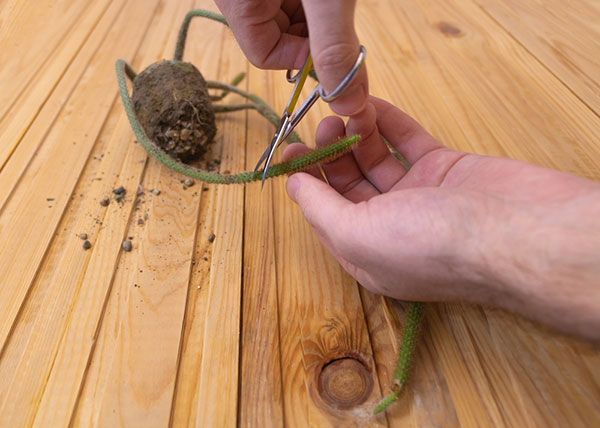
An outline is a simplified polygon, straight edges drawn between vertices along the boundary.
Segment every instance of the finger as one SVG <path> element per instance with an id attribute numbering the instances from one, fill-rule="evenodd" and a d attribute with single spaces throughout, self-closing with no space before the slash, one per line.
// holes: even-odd
<path id="1" fill-rule="evenodd" d="M 304 11 L 303 12 L 302 2 L 299 0 L 283 0 L 280 6 L 281 10 L 285 12 L 290 18 L 290 22 L 298 22 L 302 21 L 305 22 Z"/>
<path id="2" fill-rule="evenodd" d="M 309 51 L 308 39 L 304 37 L 293 34 L 285 33 L 281 33 L 275 22 L 273 21 L 264 25 L 264 31 L 260 30 L 260 34 L 256 33 L 256 28 L 241 35 L 246 39 L 243 43 L 236 35 L 236 39 L 249 60 L 254 65 L 259 68 L 266 69 L 299 69 L 303 66 Z M 255 43 L 247 43 L 251 40 L 255 40 Z"/>
<path id="3" fill-rule="evenodd" d="M 304 37 L 308 37 L 308 29 L 305 23 L 296 23 L 298 24 L 293 24 L 288 28 L 287 33 L 296 36 Z"/>
<path id="4" fill-rule="evenodd" d="M 317 74 L 326 93 L 331 93 L 340 83 L 355 64 L 359 50 L 359 42 L 354 27 L 354 20 L 355 0 L 338 0 L 334 1 L 312 0 L 304 0 L 303 4 L 309 30 L 310 49 Z M 340 115 L 349 116 L 357 114 L 365 108 L 368 95 L 368 83 L 366 67 L 362 66 L 354 80 L 338 99 L 330 105 L 332 110 Z"/>
<path id="5" fill-rule="evenodd" d="M 353 202 L 358 202 L 369 199 L 379 193 L 377 189 L 365 178 L 357 164 L 352 153 L 349 153 L 337 159 L 322 166 L 324 172 L 331 186 L 346 198 Z M 341 118 L 332 116 L 324 119 L 319 125 L 317 129 L 316 140 L 317 147 L 321 147 L 345 134 L 345 127 Z"/>
<path id="6" fill-rule="evenodd" d="M 347 210 L 352 208 L 353 204 L 324 182 L 306 173 L 296 173 L 289 178 L 286 184 L 286 189 L 290 198 L 299 205 L 305 218 L 328 249 L 334 254 L 338 254 L 336 247 L 340 240 L 344 238 L 344 224 L 341 220 L 346 214 Z"/>
<path id="7" fill-rule="evenodd" d="M 294 158 L 299 157 L 311 151 L 307 146 L 301 143 L 294 143 L 289 145 L 284 149 L 283 154 L 283 160 L 286 161 Z M 323 180 L 323 178 L 319 169 L 317 166 L 313 166 L 304 171 L 304 172 L 308 173 L 316 178 Z"/>
<path id="8" fill-rule="evenodd" d="M 380 134 L 385 137 L 396 150 L 412 165 L 428 153 L 444 147 L 441 143 L 431 136 L 424 128 L 408 115 L 386 101 L 370 96 L 370 100 L 375 107 L 377 114 L 377 124 Z"/>
<path id="9" fill-rule="evenodd" d="M 367 102 L 367 106 L 361 113 L 350 118 L 346 127 L 346 134 L 351 135 L 360 134 L 361 138 L 353 149 L 354 158 L 361 172 L 366 178 L 379 192 L 384 193 L 388 191 L 400 180 L 404 177 L 407 172 L 407 168 L 392 155 L 388 147 L 382 139 L 376 124 L 376 113 L 375 108 L 371 102 Z"/>
<path id="10" fill-rule="evenodd" d="M 281 27 L 289 26 L 290 21 L 281 10 L 280 5 L 275 2 L 266 2 L 231 0 L 216 0 L 217 5 L 227 20 L 241 49 L 252 64 L 262 69 L 297 69 L 302 66 L 309 51 L 308 38 L 282 32 Z"/>

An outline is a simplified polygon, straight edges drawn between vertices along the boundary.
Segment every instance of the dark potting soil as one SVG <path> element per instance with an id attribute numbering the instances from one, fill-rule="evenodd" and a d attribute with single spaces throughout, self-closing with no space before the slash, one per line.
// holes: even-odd
<path id="1" fill-rule="evenodd" d="M 148 137 L 158 145 L 168 154 L 175 159 L 187 163 L 200 159 L 207 151 L 216 134 L 215 116 L 205 80 L 195 66 L 189 63 L 167 60 L 150 65 L 133 80 L 133 98 L 134 108 L 142 126 Z"/>

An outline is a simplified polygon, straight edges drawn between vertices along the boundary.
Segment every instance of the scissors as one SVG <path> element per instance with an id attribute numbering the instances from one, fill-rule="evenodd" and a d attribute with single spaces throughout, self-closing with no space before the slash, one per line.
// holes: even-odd
<path id="1" fill-rule="evenodd" d="M 287 81 L 295 84 L 294 88 L 284 111 L 272 140 L 259 160 L 254 170 L 255 173 L 264 162 L 264 168 L 261 189 L 264 185 L 270 163 L 277 147 L 285 140 L 300 121 L 319 98 L 328 103 L 332 102 L 339 97 L 342 92 L 348 87 L 355 77 L 358 71 L 363 64 L 366 57 L 366 49 L 361 44 L 355 64 L 335 90 L 328 95 L 324 91 L 322 85 L 318 84 L 298 109 L 297 113 L 293 113 L 295 107 L 297 103 L 302 89 L 312 67 L 312 56 L 309 54 L 302 68 L 292 77 L 292 70 L 287 70 L 286 77 Z"/>

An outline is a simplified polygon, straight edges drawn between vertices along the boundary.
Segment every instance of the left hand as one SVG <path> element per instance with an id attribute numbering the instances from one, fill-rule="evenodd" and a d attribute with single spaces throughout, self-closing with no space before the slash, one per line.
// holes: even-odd
<path id="1" fill-rule="evenodd" d="M 515 160 L 481 156 L 455 151 L 445 147 L 408 116 L 387 102 L 371 97 L 361 118 L 351 118 L 346 126 L 338 117 L 325 118 L 317 130 L 317 146 L 345 135 L 361 134 L 362 138 L 352 152 L 322 167 L 331 185 L 323 181 L 317 169 L 292 175 L 287 182 L 287 193 L 299 206 L 317 236 L 348 272 L 362 285 L 373 292 L 406 300 L 459 300 L 501 307 L 600 342 L 600 234 L 600 184 L 582 178 Z M 382 136 L 413 166 L 408 170 L 390 152 Z M 309 149 L 296 143 L 286 148 L 286 158 Z"/>

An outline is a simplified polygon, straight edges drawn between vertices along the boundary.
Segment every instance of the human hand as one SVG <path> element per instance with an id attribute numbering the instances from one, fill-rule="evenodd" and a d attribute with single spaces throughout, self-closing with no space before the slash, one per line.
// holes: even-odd
<path id="1" fill-rule="evenodd" d="M 214 0 L 227 20 L 240 46 L 250 61 L 259 68 L 276 69 L 298 69 L 302 67 L 309 51 L 309 43 L 315 69 L 326 93 L 331 93 L 339 84 L 354 65 L 359 51 L 359 43 L 354 28 L 354 18 L 355 0 Z M 361 67 L 353 82 L 336 101 L 330 105 L 334 112 L 345 116 L 353 116 L 361 113 L 366 104 L 368 89 L 366 67 Z"/>
<path id="2" fill-rule="evenodd" d="M 331 186 L 321 179 L 318 170 L 295 174 L 288 179 L 287 188 L 289 196 L 298 203 L 317 236 L 350 274 L 371 291 L 406 300 L 463 300 L 502 307 L 581 335 L 600 341 L 600 227 L 600 185 L 581 178 L 514 160 L 487 157 L 458 152 L 446 148 L 409 117 L 387 102 L 371 97 L 362 119 L 349 121 L 346 128 L 340 118 L 326 118 L 318 128 L 316 140 L 319 146 L 342 135 L 361 133 L 363 137 L 353 152 L 322 167 Z M 383 141 L 383 135 L 412 166 L 409 171 L 392 155 Z M 285 157 L 292 157 L 308 149 L 297 143 L 286 148 Z"/>

